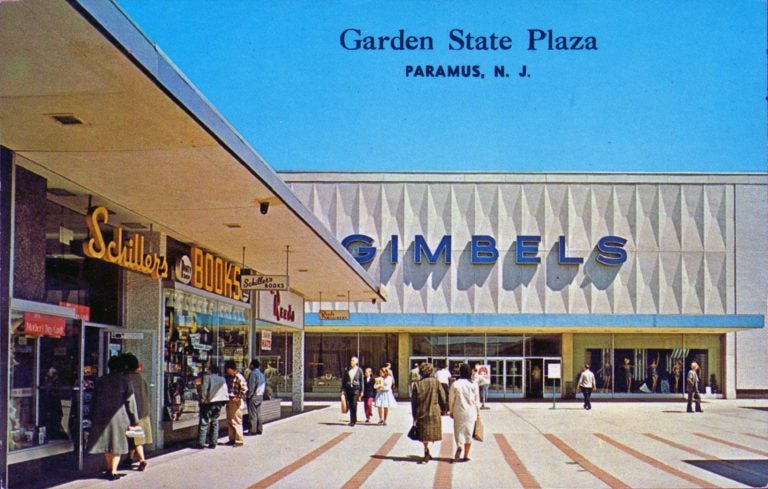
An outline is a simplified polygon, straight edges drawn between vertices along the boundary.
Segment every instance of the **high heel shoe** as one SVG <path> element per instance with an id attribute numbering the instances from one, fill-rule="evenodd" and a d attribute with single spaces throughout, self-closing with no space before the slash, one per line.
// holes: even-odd
<path id="1" fill-rule="evenodd" d="M 462 450 L 461 447 L 458 447 L 455 452 L 454 456 L 454 460 L 458 462 L 460 459 Z"/>
<path id="2" fill-rule="evenodd" d="M 425 463 L 429 461 L 431 458 L 431 454 L 429 450 L 430 449 L 425 449 L 424 454 L 424 461 Z"/>

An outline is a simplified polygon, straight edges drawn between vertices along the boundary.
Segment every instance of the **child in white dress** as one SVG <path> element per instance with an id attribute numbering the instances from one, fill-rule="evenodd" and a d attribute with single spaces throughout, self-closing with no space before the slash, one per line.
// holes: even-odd
<path id="1" fill-rule="evenodd" d="M 379 371 L 380 375 L 376 380 L 375 386 L 376 396 L 374 403 L 378 410 L 379 420 L 379 424 L 386 425 L 389 409 L 396 407 L 396 400 L 392 391 L 393 382 L 393 378 L 386 367 L 382 367 Z"/>

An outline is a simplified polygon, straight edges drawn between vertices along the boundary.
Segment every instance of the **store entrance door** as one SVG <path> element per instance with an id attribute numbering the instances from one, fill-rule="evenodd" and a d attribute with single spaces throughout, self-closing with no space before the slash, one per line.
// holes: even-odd
<path id="1" fill-rule="evenodd" d="M 154 360 L 155 332 L 147 330 L 128 330 L 124 328 L 84 322 L 81 348 L 82 356 L 79 392 L 81 409 L 73 410 L 74 421 L 80 428 L 79 442 L 76 447 L 78 456 L 78 469 L 83 469 L 87 446 L 93 422 L 92 403 L 96 379 L 106 374 L 109 359 L 120 354 L 131 353 L 137 357 L 141 366 L 139 371 L 149 390 L 149 414 L 152 434 L 158 434 L 159 419 L 158 412 L 157 379 L 158 366 Z M 153 443 L 145 444 L 145 449 L 151 450 L 156 447 L 157 437 L 152 435 Z"/>

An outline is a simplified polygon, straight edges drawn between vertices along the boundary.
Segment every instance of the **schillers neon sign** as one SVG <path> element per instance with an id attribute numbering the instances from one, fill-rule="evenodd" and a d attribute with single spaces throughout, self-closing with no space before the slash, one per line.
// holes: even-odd
<path id="1" fill-rule="evenodd" d="M 83 252 L 87 257 L 112 263 L 127 269 L 139 272 L 150 276 L 156 279 L 168 277 L 168 264 L 166 258 L 156 253 L 144 253 L 145 247 L 145 238 L 139 234 L 135 234 L 125 241 L 123 237 L 123 227 L 116 227 L 113 240 L 107 243 L 101 230 L 99 223 L 108 224 L 108 210 L 104 207 L 96 207 L 86 218 L 86 223 L 92 237 L 83 243 Z"/>
<path id="2" fill-rule="evenodd" d="M 435 264 L 442 254 L 444 263 L 451 264 L 451 235 L 443 236 L 433 252 L 423 235 L 415 235 L 413 243 L 413 261 L 418 264 L 422 263 L 422 258 L 426 258 L 427 263 Z M 596 261 L 606 266 L 618 266 L 627 261 L 627 253 L 624 247 L 627 240 L 619 236 L 609 235 L 601 238 L 596 245 Z M 494 264 L 498 260 L 499 254 L 494 237 L 486 235 L 473 235 L 470 242 L 471 264 Z M 364 234 L 353 234 L 343 239 L 342 244 L 360 264 L 369 263 L 375 258 L 377 251 L 373 245 L 374 239 Z M 538 235 L 517 235 L 515 250 L 515 259 L 517 264 L 526 265 L 538 264 L 542 261 L 538 253 L 542 237 Z M 568 256 L 566 237 L 561 235 L 558 240 L 558 263 L 562 265 L 581 265 L 584 261 L 583 257 Z M 398 263 L 399 235 L 392 235 L 390 239 L 390 263 Z"/>

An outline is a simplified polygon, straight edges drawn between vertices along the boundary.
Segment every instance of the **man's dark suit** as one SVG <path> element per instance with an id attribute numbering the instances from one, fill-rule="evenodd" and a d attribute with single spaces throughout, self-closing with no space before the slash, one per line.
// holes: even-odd
<path id="1" fill-rule="evenodd" d="M 363 383 L 363 372 L 361 368 L 357 367 L 355 374 L 350 378 L 350 369 L 344 370 L 342 374 L 342 390 L 345 395 L 350 415 L 350 424 L 353 425 L 357 422 L 357 402 L 361 394 Z"/>

